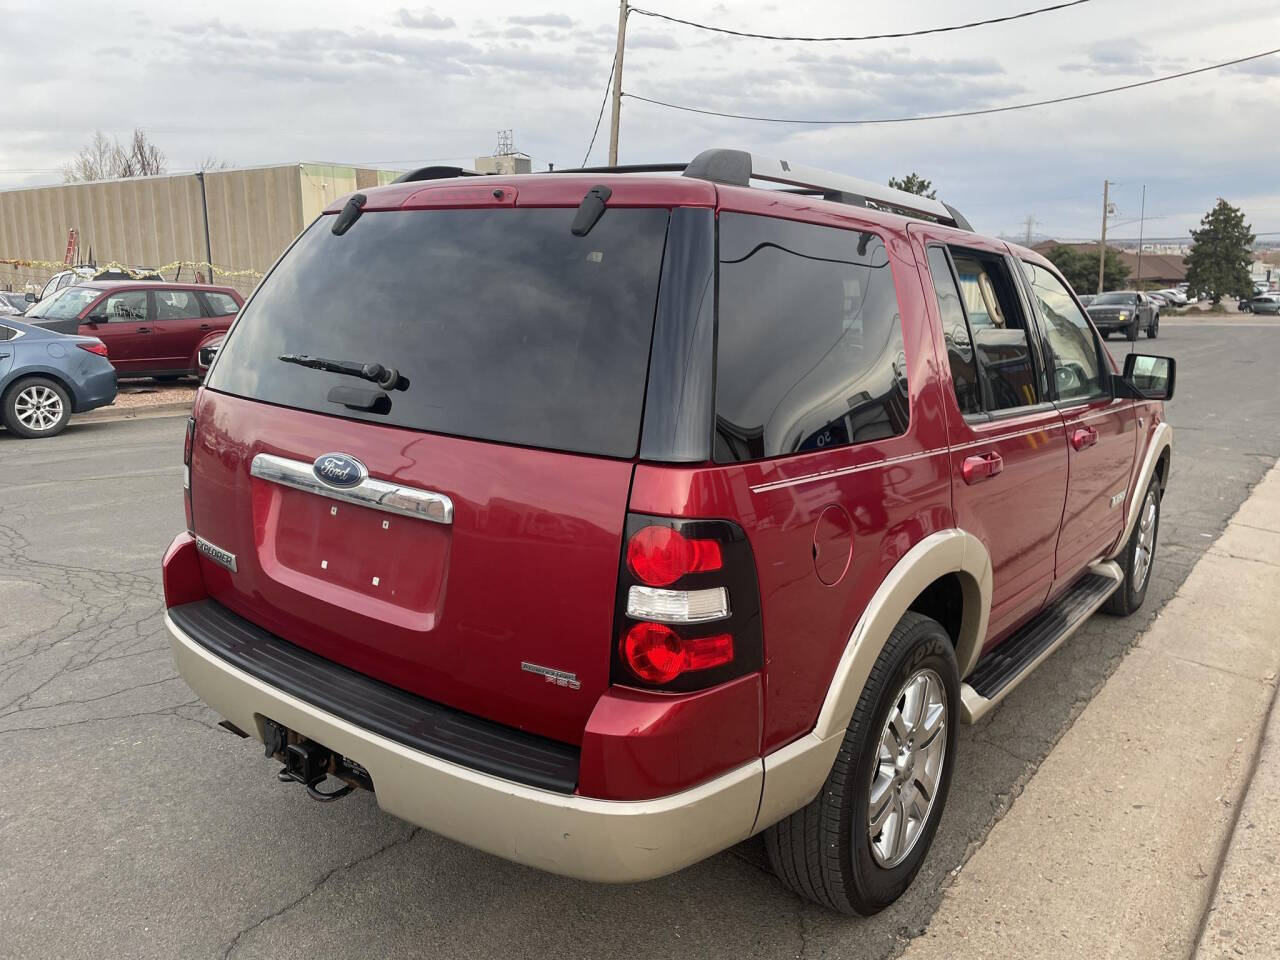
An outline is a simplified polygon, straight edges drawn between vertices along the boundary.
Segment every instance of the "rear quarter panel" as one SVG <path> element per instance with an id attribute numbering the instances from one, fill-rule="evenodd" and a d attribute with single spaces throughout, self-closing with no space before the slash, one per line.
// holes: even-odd
<path id="1" fill-rule="evenodd" d="M 814 725 L 839 659 L 866 604 L 893 565 L 923 537 L 953 525 L 946 431 L 938 398 L 942 380 L 923 300 L 924 291 L 911 249 L 901 229 L 843 213 L 849 208 L 782 195 L 722 188 L 721 209 L 783 217 L 831 226 L 871 230 L 882 237 L 888 250 L 903 324 L 909 388 L 910 424 L 904 436 L 742 464 L 680 468 L 640 464 L 635 473 L 630 509 L 660 515 L 729 519 L 744 527 L 754 551 L 762 606 L 765 666 L 763 751 L 769 752 L 807 732 Z M 837 575 L 842 538 L 818 535 L 819 519 L 829 509 L 847 536 L 847 561 L 839 578 L 829 586 L 818 576 L 817 564 L 825 563 L 824 579 L 832 579 L 832 551 Z"/>

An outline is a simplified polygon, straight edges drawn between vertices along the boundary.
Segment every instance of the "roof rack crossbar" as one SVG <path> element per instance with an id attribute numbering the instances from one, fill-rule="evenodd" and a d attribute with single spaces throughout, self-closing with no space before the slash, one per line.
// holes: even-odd
<path id="1" fill-rule="evenodd" d="M 681 172 L 685 170 L 688 165 L 684 163 L 651 163 L 645 164 L 621 165 L 555 169 L 547 172 L 559 174 L 564 173 L 572 174 L 589 173 L 632 173 Z"/>
<path id="2" fill-rule="evenodd" d="M 967 220 L 952 207 L 940 201 L 842 174 L 759 156 L 744 151 L 728 149 L 710 149 L 702 152 L 684 168 L 684 175 L 732 185 L 749 186 L 752 179 L 782 184 L 787 187 L 821 194 L 827 199 L 864 206 L 873 206 L 907 214 L 970 230 Z"/>

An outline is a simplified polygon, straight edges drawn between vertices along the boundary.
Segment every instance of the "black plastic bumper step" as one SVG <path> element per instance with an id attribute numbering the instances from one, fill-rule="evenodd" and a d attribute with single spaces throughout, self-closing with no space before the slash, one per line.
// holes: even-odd
<path id="1" fill-rule="evenodd" d="M 511 728 L 408 693 L 311 653 L 268 632 L 210 599 L 169 608 L 169 617 L 187 636 L 215 655 L 265 683 L 369 731 L 428 754 L 499 778 L 567 794 L 574 792 L 578 776 L 580 750 L 574 746 Z"/>
<path id="2" fill-rule="evenodd" d="M 1117 580 L 1093 572 L 1079 579 L 1050 607 L 1043 611 L 990 652 L 981 658 L 967 680 L 968 685 L 982 697 L 989 699 L 994 697 L 1064 635 L 1072 630 L 1118 587 Z"/>

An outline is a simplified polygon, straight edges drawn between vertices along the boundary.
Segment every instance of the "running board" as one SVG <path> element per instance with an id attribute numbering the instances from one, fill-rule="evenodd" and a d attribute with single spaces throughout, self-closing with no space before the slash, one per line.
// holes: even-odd
<path id="1" fill-rule="evenodd" d="M 991 651 L 982 657 L 961 687 L 961 720 L 966 723 L 975 723 L 991 710 L 1092 615 L 1122 583 L 1123 575 L 1118 565 L 1109 560 L 1095 564 L 1049 607 L 1044 610 Z"/>

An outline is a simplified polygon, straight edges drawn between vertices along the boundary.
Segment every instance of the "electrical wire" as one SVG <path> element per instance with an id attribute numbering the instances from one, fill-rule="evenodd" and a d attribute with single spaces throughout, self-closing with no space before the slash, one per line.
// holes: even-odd
<path id="1" fill-rule="evenodd" d="M 609 95 L 617 63 L 616 53 L 612 62 L 604 96 L 590 142 L 582 163 L 580 166 L 585 167 L 596 140 L 602 119 L 604 110 L 609 98 Z"/>
<path id="2" fill-rule="evenodd" d="M 683 19 L 637 7 L 629 7 L 629 12 L 709 31 L 740 37 L 779 41 L 824 42 L 895 39 L 949 32 L 1012 21 L 1079 5 L 1091 0 L 1070 0 L 1064 2 L 1016 14 L 953 25 L 912 31 L 858 36 L 792 36 L 755 33 L 710 25 Z"/>
<path id="3" fill-rule="evenodd" d="M 1147 86 L 1228 67 L 1280 53 L 1280 48 L 1166 76 L 1089 92 L 1019 104 L 945 113 L 892 118 L 848 119 L 800 119 L 746 115 L 715 111 L 662 101 L 624 92 L 622 96 L 675 110 L 725 118 L 763 122 L 811 125 L 861 125 L 890 124 L 977 116 L 1007 112 L 1074 101 Z"/>

